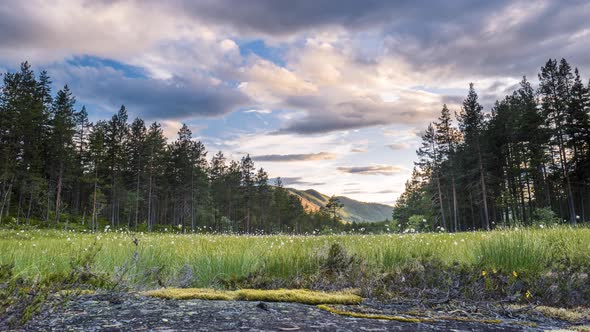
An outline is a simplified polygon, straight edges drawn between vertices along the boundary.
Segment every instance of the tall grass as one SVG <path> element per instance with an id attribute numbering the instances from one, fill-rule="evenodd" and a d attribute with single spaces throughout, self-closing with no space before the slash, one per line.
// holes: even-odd
<path id="1" fill-rule="evenodd" d="M 437 233 L 418 234 L 347 235 L 301 236 L 273 235 L 269 236 L 219 235 L 200 235 L 169 233 L 147 234 L 138 233 L 110 232 L 93 234 L 50 230 L 0 230 L 0 264 L 14 264 L 15 274 L 27 277 L 44 276 L 59 272 L 67 272 L 70 267 L 71 258 L 81 255 L 94 243 L 101 247 L 95 262 L 95 270 L 115 275 L 123 265 L 129 267 L 128 279 L 137 284 L 156 281 L 155 271 L 160 271 L 159 278 L 164 278 L 171 284 L 188 278 L 188 285 L 198 287 L 217 287 L 220 280 L 245 277 L 256 272 L 262 272 L 268 277 L 286 280 L 317 273 L 331 244 L 338 243 L 350 254 L 355 255 L 366 263 L 370 271 L 377 273 L 389 272 L 419 260 L 437 259 L 445 264 L 457 263 L 476 268 L 523 272 L 528 271 L 537 272 L 550 271 L 563 268 L 564 264 L 590 264 L 590 229 L 559 227 L 548 229 L 528 229 L 448 234 Z M 134 239 L 139 240 L 138 245 L 134 245 Z M 135 251 L 137 259 L 133 261 Z"/>

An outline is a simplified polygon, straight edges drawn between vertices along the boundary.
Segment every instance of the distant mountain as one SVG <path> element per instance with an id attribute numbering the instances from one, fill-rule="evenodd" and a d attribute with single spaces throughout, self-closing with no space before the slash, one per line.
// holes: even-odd
<path id="1" fill-rule="evenodd" d="M 344 206 L 340 211 L 340 216 L 344 221 L 351 222 L 372 222 L 383 221 L 387 219 L 391 219 L 393 207 L 384 204 L 374 203 L 369 203 L 357 201 L 344 196 L 337 196 L 340 201 Z M 304 190 L 304 191 L 291 188 L 286 188 L 290 193 L 299 197 L 306 211 L 317 211 L 326 205 L 330 197 L 312 189 Z"/>

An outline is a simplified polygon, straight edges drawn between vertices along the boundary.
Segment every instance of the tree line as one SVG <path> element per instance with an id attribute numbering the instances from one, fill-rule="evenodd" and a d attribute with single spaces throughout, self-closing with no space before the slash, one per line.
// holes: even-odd
<path id="1" fill-rule="evenodd" d="M 193 139 L 190 129 L 184 124 L 174 141 L 169 144 L 158 121 L 147 125 L 140 117 L 130 122 L 124 105 L 108 120 L 101 120 L 91 123 L 86 108 L 76 109 L 76 99 L 67 85 L 52 95 L 50 78 L 44 70 L 37 75 L 25 61 L 17 72 L 5 73 L 0 88 L 0 222 L 7 220 L 19 224 L 35 220 L 47 225 L 76 221 L 87 224 L 95 230 L 108 224 L 111 228 L 120 228 L 153 230 L 172 227 L 187 231 L 244 232 L 309 232 L 327 227 L 337 227 L 326 210 L 307 214 L 298 198 L 287 191 L 279 180 L 272 186 L 264 169 L 257 169 L 248 154 L 239 161 L 230 160 L 220 151 L 209 159 L 204 144 Z"/>
<path id="2" fill-rule="evenodd" d="M 444 104 L 437 122 L 430 123 L 423 133 L 421 146 L 417 151 L 418 158 L 410 180 L 406 181 L 405 191 L 395 203 L 394 218 L 399 227 L 417 227 L 423 229 L 443 228 L 452 231 L 480 229 L 488 230 L 497 226 L 528 225 L 539 223 L 568 223 L 572 225 L 589 220 L 590 194 L 590 82 L 584 83 L 577 68 L 573 69 L 566 60 L 551 59 L 540 69 L 538 86 L 536 90 L 524 76 L 516 91 L 496 102 L 490 112 L 484 112 L 472 83 L 459 113 L 455 113 L 457 127 L 453 123 L 450 109 Z"/>

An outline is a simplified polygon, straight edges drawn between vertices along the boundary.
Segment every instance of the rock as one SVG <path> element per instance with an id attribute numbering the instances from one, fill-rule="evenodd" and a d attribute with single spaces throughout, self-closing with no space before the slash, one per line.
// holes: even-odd
<path id="1" fill-rule="evenodd" d="M 255 306 L 258 308 L 263 310 L 268 311 L 269 309 L 266 303 L 262 302 L 260 302 Z"/>
<path id="2" fill-rule="evenodd" d="M 179 331 L 338 331 L 346 332 L 353 331 L 447 331 L 452 329 L 462 331 L 540 331 L 563 326 L 553 322 L 537 328 L 525 327 L 512 324 L 515 320 L 504 318 L 502 323 L 498 324 L 445 320 L 417 323 L 349 317 L 338 315 L 320 309 L 316 306 L 293 303 L 272 302 L 272 311 L 265 302 L 256 303 L 239 301 L 168 300 L 144 297 L 132 294 L 119 294 L 125 305 L 113 305 L 106 301 L 97 301 L 95 297 L 85 295 L 55 309 L 49 316 L 42 314 L 32 320 L 24 327 L 24 331 L 61 331 L 65 330 L 84 331 L 132 331 L 136 330 Z M 411 305 L 405 304 L 397 308 L 376 303 L 368 309 L 378 312 L 393 312 L 401 308 L 405 311 Z M 358 306 L 342 306 L 342 310 L 357 310 Z"/>

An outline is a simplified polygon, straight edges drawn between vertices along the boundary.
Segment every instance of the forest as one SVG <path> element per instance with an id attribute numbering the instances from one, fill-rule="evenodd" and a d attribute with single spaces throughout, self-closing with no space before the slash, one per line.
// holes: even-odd
<path id="1" fill-rule="evenodd" d="M 254 233 L 289 232 L 302 233 L 342 225 L 325 209 L 313 214 L 305 211 L 298 198 L 284 189 L 280 179 L 271 184 L 264 169 L 257 169 L 248 154 L 238 161 L 230 160 L 220 151 L 208 159 L 208 153 L 202 143 L 193 139 L 190 129 L 184 124 L 174 141 L 168 142 L 159 123 L 146 124 L 141 118 L 129 119 L 124 105 L 109 119 L 90 123 L 86 107 L 76 108 L 76 99 L 67 85 L 52 96 L 50 76 L 43 70 L 37 76 L 28 62 L 23 62 L 17 72 L 5 74 L 0 89 L 0 223 L 25 224 L 36 223 L 41 226 L 75 223 L 88 225 L 93 230 L 107 226 L 113 229 L 144 230 L 173 229 L 184 231 Z"/>
<path id="2" fill-rule="evenodd" d="M 459 111 L 455 113 L 456 126 L 453 122 L 450 108 L 444 105 L 437 121 L 432 123 L 423 131 L 421 147 L 417 151 L 418 158 L 411 178 L 406 182 L 405 191 L 397 201 L 394 211 L 395 225 L 403 229 L 460 231 L 536 225 L 542 227 L 563 223 L 574 225 L 588 221 L 590 216 L 590 82 L 585 84 L 577 68 L 573 69 L 566 60 L 549 59 L 540 71 L 536 90 L 525 76 L 516 91 L 495 103 L 489 112 L 484 111 L 472 83 Z"/>

